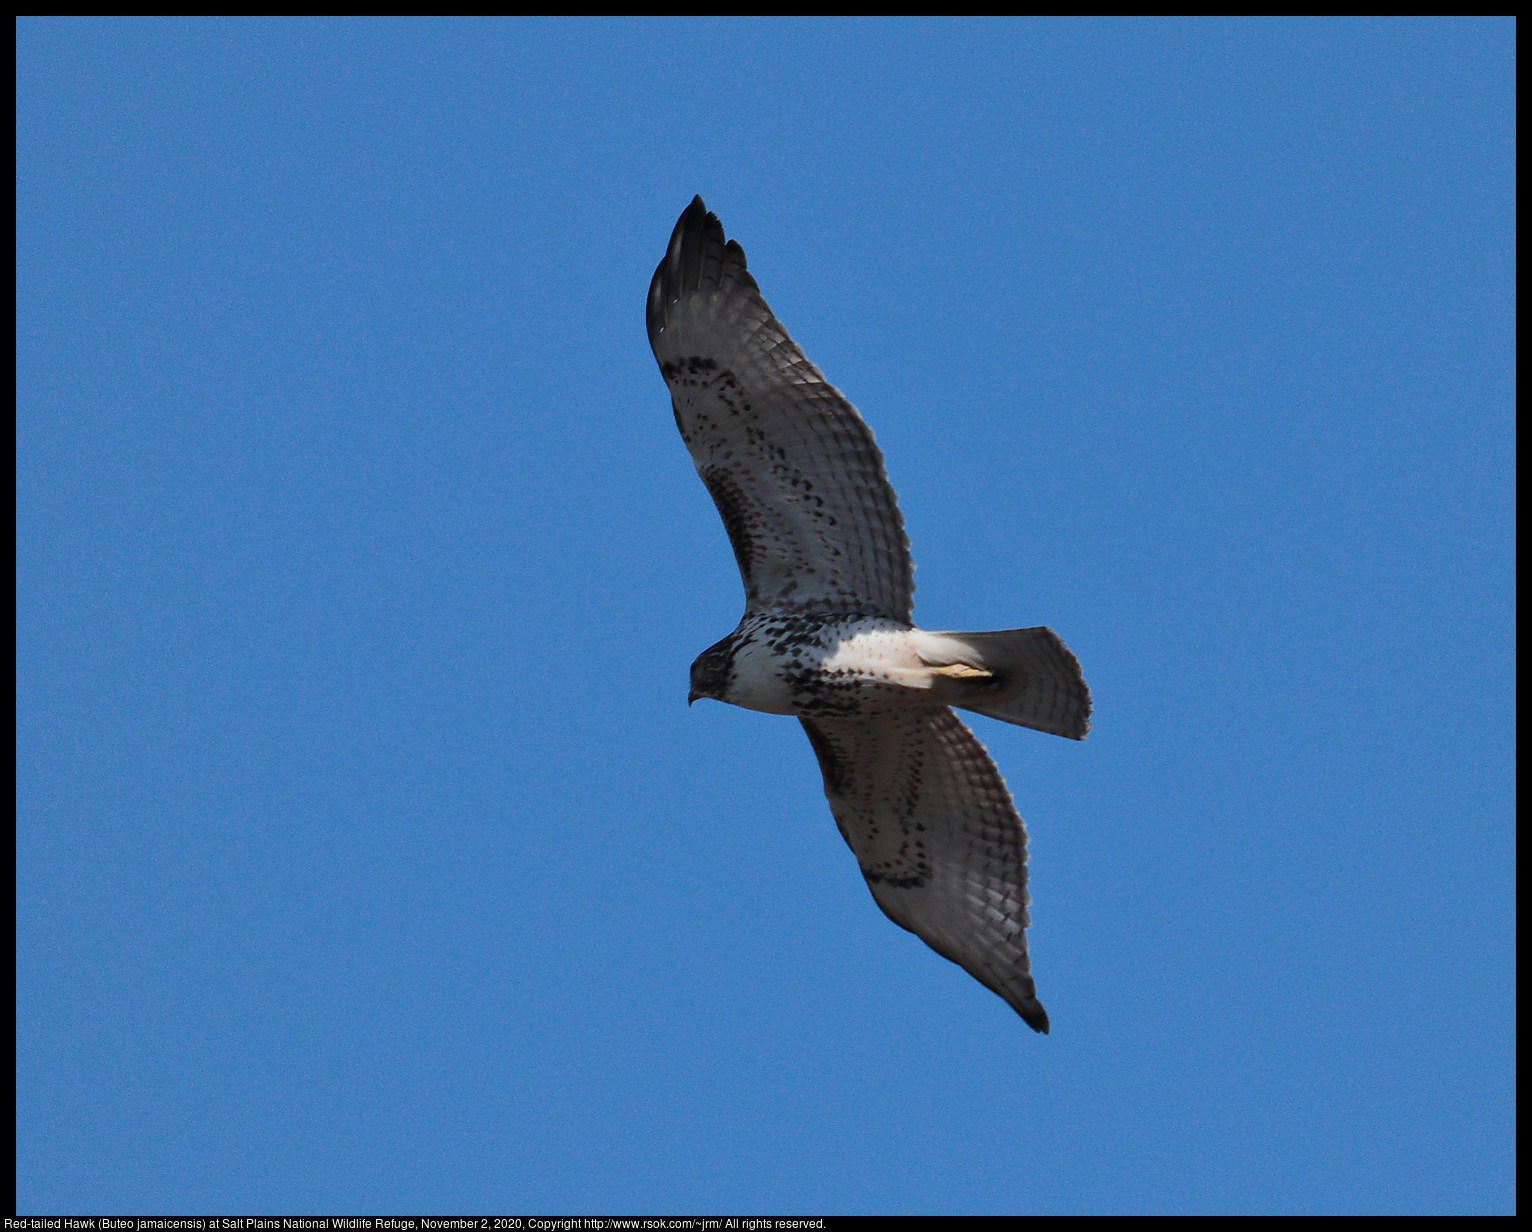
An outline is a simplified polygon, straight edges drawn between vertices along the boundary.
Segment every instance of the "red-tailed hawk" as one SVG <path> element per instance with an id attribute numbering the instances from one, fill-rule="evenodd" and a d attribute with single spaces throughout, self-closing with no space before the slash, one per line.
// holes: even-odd
<path id="1" fill-rule="evenodd" d="M 650 342 L 672 396 L 676 424 L 724 522 L 744 582 L 747 608 L 737 628 L 692 664 L 690 701 L 705 697 L 800 720 L 819 761 L 831 810 L 881 910 L 1006 1000 L 1035 1031 L 1048 1032 L 1048 1017 L 1036 995 L 1027 953 L 1026 833 L 1006 787 L 985 749 L 949 707 L 955 706 L 1055 735 L 1084 739 L 1091 701 L 1075 658 L 1049 628 L 973 633 L 921 631 L 911 624 L 913 569 L 901 515 L 871 432 L 854 409 L 794 344 L 762 298 L 741 250 L 697 196 L 681 217 L 651 284 L 647 315 Z"/>

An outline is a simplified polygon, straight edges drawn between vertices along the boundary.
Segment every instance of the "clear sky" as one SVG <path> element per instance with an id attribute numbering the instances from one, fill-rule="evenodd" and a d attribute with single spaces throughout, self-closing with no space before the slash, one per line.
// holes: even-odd
<path id="1" fill-rule="evenodd" d="M 532 1213 L 1509 1214 L 1512 1209 L 1512 22 L 1508 19 L 970 21 L 32 18 L 20 22 L 19 1208 L 22 1213 Z M 796 722 L 686 699 L 689 662 L 738 620 L 743 595 L 722 526 L 680 443 L 644 330 L 644 294 L 675 220 L 696 192 L 723 218 L 779 318 L 875 430 L 912 537 L 924 628 L 1054 627 L 1080 658 L 1097 710 L 1084 745 L 973 717 L 1032 833 L 1033 968 L 1054 1032 L 1036 1037 L 1003 1002 L 879 914 L 829 816 L 813 755 Z"/>

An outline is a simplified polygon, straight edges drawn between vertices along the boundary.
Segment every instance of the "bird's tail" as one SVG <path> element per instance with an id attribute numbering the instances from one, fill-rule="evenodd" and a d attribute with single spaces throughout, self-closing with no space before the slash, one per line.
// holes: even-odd
<path id="1" fill-rule="evenodd" d="M 959 695 L 948 698 L 950 704 L 1003 721 L 1078 740 L 1086 738 L 1092 701 L 1076 658 L 1050 628 L 1040 627 L 1007 631 L 922 633 L 918 648 L 922 659 L 951 681 Z"/>

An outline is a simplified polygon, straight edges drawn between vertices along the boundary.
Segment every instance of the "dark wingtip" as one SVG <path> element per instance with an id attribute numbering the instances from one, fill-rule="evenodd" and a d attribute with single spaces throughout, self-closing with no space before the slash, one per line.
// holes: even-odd
<path id="1" fill-rule="evenodd" d="M 665 325 L 669 306 L 690 294 L 714 288 L 740 289 L 749 294 L 758 294 L 758 288 L 748 273 L 744 253 L 736 241 L 726 241 L 722 225 L 716 215 L 708 211 L 700 194 L 695 196 L 676 223 L 665 256 L 656 269 L 649 292 L 646 320 L 650 340 L 658 355 L 658 338 Z"/>
<path id="2" fill-rule="evenodd" d="M 1019 1014 L 1027 1024 L 1036 1032 L 1045 1035 L 1049 1034 L 1050 1025 L 1048 1015 L 1040 1003 L 1034 998 L 1021 1007 L 1016 1007 Z"/>

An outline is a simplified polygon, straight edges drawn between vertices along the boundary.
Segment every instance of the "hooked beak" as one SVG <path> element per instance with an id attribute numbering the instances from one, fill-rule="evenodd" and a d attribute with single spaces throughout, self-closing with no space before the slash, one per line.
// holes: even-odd
<path id="1" fill-rule="evenodd" d="M 688 693 L 687 703 L 689 707 L 702 695 L 698 694 L 694 689 Z"/>

